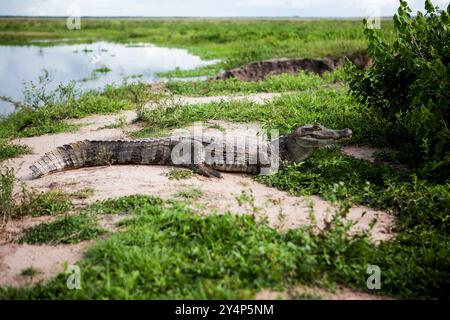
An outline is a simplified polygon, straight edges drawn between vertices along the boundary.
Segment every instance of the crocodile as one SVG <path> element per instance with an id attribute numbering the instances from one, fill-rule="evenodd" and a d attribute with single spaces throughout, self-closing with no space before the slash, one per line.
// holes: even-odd
<path id="1" fill-rule="evenodd" d="M 337 144 L 351 138 L 353 132 L 349 129 L 336 130 L 327 128 L 319 124 L 301 126 L 286 135 L 276 138 L 271 141 L 267 140 L 261 143 L 250 142 L 248 138 L 240 139 L 246 143 L 236 143 L 236 141 L 222 140 L 212 137 L 186 137 L 182 136 L 132 140 L 95 141 L 89 140 L 80 141 L 61 146 L 43 156 L 30 166 L 33 177 L 38 178 L 55 172 L 86 167 L 109 165 L 170 165 L 186 167 L 199 174 L 209 177 L 221 177 L 221 172 L 238 172 L 255 174 L 274 171 L 270 168 L 279 168 L 273 163 L 282 164 L 296 162 L 305 160 L 319 147 Z"/>

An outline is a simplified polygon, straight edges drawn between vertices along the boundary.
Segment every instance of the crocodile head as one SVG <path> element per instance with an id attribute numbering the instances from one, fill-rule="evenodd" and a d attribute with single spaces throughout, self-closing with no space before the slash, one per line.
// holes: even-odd
<path id="1" fill-rule="evenodd" d="M 329 129 L 319 124 L 307 125 L 299 127 L 286 136 L 286 145 L 290 160 L 299 161 L 305 159 L 317 148 L 323 146 L 337 144 L 349 139 L 352 135 L 352 131 L 348 128 L 340 130 Z"/>
<path id="2" fill-rule="evenodd" d="M 289 136 L 289 140 L 303 147 L 313 147 L 311 148 L 318 147 L 328 145 L 336 144 L 349 139 L 352 135 L 352 131 L 348 128 L 340 130 L 336 130 L 327 128 L 319 124 L 313 125 L 308 125 L 300 127 L 294 130 Z"/>

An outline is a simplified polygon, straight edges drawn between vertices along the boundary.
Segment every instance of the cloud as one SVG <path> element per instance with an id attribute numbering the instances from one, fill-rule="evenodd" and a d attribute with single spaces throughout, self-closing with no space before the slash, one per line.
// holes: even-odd
<path id="1" fill-rule="evenodd" d="M 89 16 L 287 16 L 344 17 L 358 17 L 365 16 L 369 8 L 375 6 L 380 9 L 382 15 L 393 15 L 398 7 L 398 0 L 228 0 L 224 1 L 210 0 L 111 0 L 28 0 L 14 1 L 0 0 L 0 15 L 36 15 L 65 16 L 69 7 L 75 5 L 79 6 L 82 15 Z M 425 0 L 410 0 L 408 2 L 415 12 L 418 8 L 423 11 Z M 444 8 L 448 5 L 448 0 L 433 0 L 434 4 Z"/>

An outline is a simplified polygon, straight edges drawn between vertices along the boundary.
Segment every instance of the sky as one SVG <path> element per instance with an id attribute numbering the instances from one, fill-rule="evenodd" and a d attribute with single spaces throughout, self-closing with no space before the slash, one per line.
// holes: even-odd
<path id="1" fill-rule="evenodd" d="M 376 15 L 385 16 L 393 16 L 398 6 L 398 0 L 218 0 L 89 0 L 20 0 L 16 1 L 6 0 L 0 0 L 0 15 L 51 16 L 66 16 L 79 12 L 81 16 L 147 16 L 151 17 L 172 16 L 211 17 L 284 17 L 288 16 L 311 17 L 364 17 Z M 425 0 L 409 0 L 408 2 L 414 11 L 423 10 Z M 441 8 L 446 8 L 449 2 L 448 0 L 432 0 L 433 3 Z"/>

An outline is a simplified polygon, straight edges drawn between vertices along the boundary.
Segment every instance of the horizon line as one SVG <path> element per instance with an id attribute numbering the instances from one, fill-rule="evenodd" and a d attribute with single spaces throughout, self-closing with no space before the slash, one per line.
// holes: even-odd
<path id="1" fill-rule="evenodd" d="M 88 15 L 84 16 L 80 16 L 80 18 L 112 18 L 116 19 L 125 18 L 147 18 L 162 19 L 166 18 L 185 19 L 225 19 L 230 18 L 253 19 L 263 18 L 282 19 L 287 19 L 285 18 L 294 19 L 364 19 L 368 17 L 364 16 L 299 16 L 295 15 L 291 16 L 136 16 L 132 15 L 128 16 L 107 16 Z M 1 15 L 0 13 L 0 18 L 67 18 L 72 17 L 67 15 L 53 15 L 49 16 L 43 15 Z M 380 19 L 386 19 L 394 17 L 393 16 L 381 16 Z"/>

